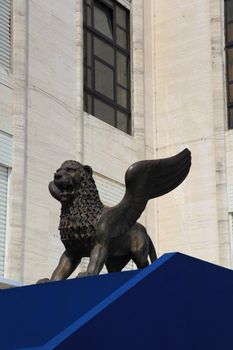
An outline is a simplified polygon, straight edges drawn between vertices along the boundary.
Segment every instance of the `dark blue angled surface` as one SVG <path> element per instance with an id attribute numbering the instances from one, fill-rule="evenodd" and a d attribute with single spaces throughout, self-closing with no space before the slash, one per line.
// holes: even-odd
<path id="1" fill-rule="evenodd" d="M 42 345 L 82 316 L 92 308 L 138 272 L 139 271 L 133 271 L 128 273 L 115 273 L 113 279 L 109 279 L 107 274 L 90 278 L 75 279 L 61 282 L 57 282 L 21 287 L 5 290 L 0 290 L 0 306 L 1 314 L 0 337 L 0 350 L 15 349 L 26 347 Z"/>
<path id="2" fill-rule="evenodd" d="M 58 283 L 36 286 L 23 287 L 0 292 L 0 303 L 2 314 L 0 349 L 54 349 L 115 350 L 148 349 L 169 350 L 173 349 L 186 350 L 233 350 L 233 272 L 209 263 L 177 253 L 165 255 L 156 262 L 144 270 L 86 278 Z"/>

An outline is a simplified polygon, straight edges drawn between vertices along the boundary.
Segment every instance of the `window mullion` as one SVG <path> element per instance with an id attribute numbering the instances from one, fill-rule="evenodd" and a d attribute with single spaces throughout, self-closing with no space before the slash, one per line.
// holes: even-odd
<path id="1" fill-rule="evenodd" d="M 114 66 L 111 64 L 102 59 L 101 57 L 97 56 L 95 54 L 93 55 L 94 59 L 94 62 L 96 60 L 100 62 L 109 68 L 114 71 Z"/>
<path id="2" fill-rule="evenodd" d="M 100 39 L 102 40 L 113 47 L 120 51 L 121 51 L 121 53 L 127 56 L 130 56 L 130 50 L 128 49 L 126 49 L 118 45 L 117 43 L 103 35 L 102 33 L 95 29 L 85 24 L 84 27 L 86 29 L 90 32 L 92 33 Z"/>

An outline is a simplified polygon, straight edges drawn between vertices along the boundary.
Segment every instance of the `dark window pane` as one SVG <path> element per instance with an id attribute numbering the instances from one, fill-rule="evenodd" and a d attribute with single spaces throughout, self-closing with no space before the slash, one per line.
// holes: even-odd
<path id="1" fill-rule="evenodd" d="M 128 86 L 128 76 L 127 61 L 127 57 L 118 52 L 117 55 L 117 82 L 123 86 L 126 87 Z"/>
<path id="2" fill-rule="evenodd" d="M 232 129 L 233 129 L 233 108 L 229 108 L 228 110 L 229 122 L 229 128 Z"/>
<path id="3" fill-rule="evenodd" d="M 94 109 L 95 107 L 94 114 L 95 116 L 107 123 L 114 126 L 114 109 L 106 104 L 97 99 L 95 99 L 94 104 Z"/>
<path id="4" fill-rule="evenodd" d="M 114 52 L 113 48 L 102 41 L 94 37 L 94 51 L 95 55 L 99 57 L 110 64 L 114 65 Z"/>
<path id="5" fill-rule="evenodd" d="M 102 94 L 112 99 L 113 99 L 113 70 L 100 62 L 97 60 L 95 60 L 95 89 Z"/>
<path id="6" fill-rule="evenodd" d="M 87 67 L 84 67 L 84 82 L 85 86 L 89 87 L 90 89 L 92 86 L 92 82 L 91 69 Z"/>
<path id="7" fill-rule="evenodd" d="M 233 23 L 229 24 L 227 26 L 227 38 L 228 42 L 233 41 Z"/>
<path id="8" fill-rule="evenodd" d="M 84 5 L 84 23 L 85 23 L 91 26 L 91 7 L 86 5 Z"/>
<path id="9" fill-rule="evenodd" d="M 227 0 L 226 3 L 226 8 L 227 22 L 228 22 L 233 20 L 233 1 L 231 0 Z"/>
<path id="10" fill-rule="evenodd" d="M 128 115 L 124 113 L 118 111 L 117 114 L 117 127 L 121 130 L 125 132 L 129 131 L 128 130 Z"/>
<path id="11" fill-rule="evenodd" d="M 126 29 L 126 10 L 125 10 L 118 6 L 116 6 L 116 23 L 122 27 Z"/>
<path id="12" fill-rule="evenodd" d="M 128 107 L 128 91 L 120 87 L 117 87 L 117 103 L 122 106 L 126 108 Z"/>
<path id="13" fill-rule="evenodd" d="M 102 6 L 99 4 L 95 3 L 94 10 L 94 27 L 99 31 L 108 37 L 112 39 L 113 37 L 113 18 L 112 11 L 106 7 Z"/>
<path id="14" fill-rule="evenodd" d="M 85 111 L 90 114 L 92 114 L 92 99 L 91 95 L 90 95 L 85 92 L 84 93 L 84 111 Z"/>
<path id="15" fill-rule="evenodd" d="M 233 84 L 229 84 L 229 102 L 232 103 L 233 101 Z"/>
<path id="16" fill-rule="evenodd" d="M 84 58 L 83 56 L 84 64 L 85 64 L 89 66 L 91 66 L 91 34 L 89 32 L 85 31 L 84 32 L 84 43 L 83 41 L 84 47 L 83 51 L 84 53 Z"/>
<path id="17" fill-rule="evenodd" d="M 228 58 L 228 72 L 229 78 L 228 76 L 229 81 L 233 80 L 233 48 L 227 50 Z"/>
<path id="18" fill-rule="evenodd" d="M 118 27 L 116 29 L 116 36 L 117 44 L 122 47 L 126 49 L 127 47 L 127 36 L 128 34 L 123 30 Z"/>

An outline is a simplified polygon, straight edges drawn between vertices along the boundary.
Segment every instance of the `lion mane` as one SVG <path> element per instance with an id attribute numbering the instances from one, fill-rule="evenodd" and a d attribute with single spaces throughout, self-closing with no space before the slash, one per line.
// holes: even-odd
<path id="1" fill-rule="evenodd" d="M 62 164 L 61 169 L 63 169 L 63 176 L 67 176 L 68 170 L 71 166 L 75 171 L 75 175 L 80 174 L 80 183 L 73 183 L 74 187 L 75 195 L 74 201 L 70 202 L 62 204 L 59 228 L 62 241 L 77 239 L 86 239 L 94 236 L 96 224 L 103 211 L 104 206 L 100 199 L 96 185 L 92 175 L 92 171 L 90 167 L 86 167 L 76 161 L 67 161 Z"/>

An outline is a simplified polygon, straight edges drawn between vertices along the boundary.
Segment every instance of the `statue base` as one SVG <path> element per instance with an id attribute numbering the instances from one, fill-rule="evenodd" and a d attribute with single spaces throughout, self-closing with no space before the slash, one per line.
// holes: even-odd
<path id="1" fill-rule="evenodd" d="M 171 253 L 163 256 L 150 266 L 142 270 L 109 274 L 57 282 L 14 288 L 0 291 L 1 324 L 0 329 L 0 348 L 5 350 L 10 349 L 81 349 L 85 350 L 98 349 L 104 350 L 149 349 L 169 350 L 173 349 L 186 350 L 190 349 L 207 350 L 231 349 L 233 345 L 233 271 L 212 264 L 178 253 Z"/>

